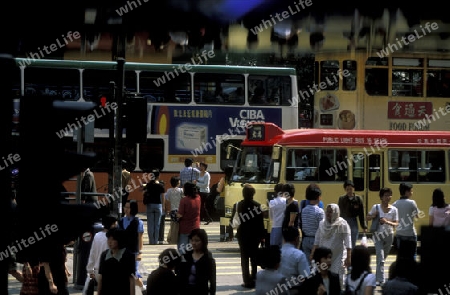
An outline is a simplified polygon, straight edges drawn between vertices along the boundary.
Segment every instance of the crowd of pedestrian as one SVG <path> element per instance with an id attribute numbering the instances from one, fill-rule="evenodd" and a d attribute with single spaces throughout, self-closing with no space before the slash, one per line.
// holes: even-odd
<path id="1" fill-rule="evenodd" d="M 384 187 L 379 190 L 380 202 L 372 206 L 365 217 L 363 198 L 355 193 L 355 185 L 350 179 L 342 183 L 345 193 L 338 198 L 336 203 L 324 205 L 321 200 L 322 192 L 317 183 L 308 184 L 302 201 L 297 200 L 295 186 L 289 183 L 275 184 L 273 197 L 268 199 L 268 214 L 271 221 L 270 240 L 266 241 L 263 206 L 253 199 L 256 192 L 251 184 L 243 184 L 242 199 L 233 208 L 232 217 L 236 214 L 239 221 L 236 235 L 240 252 L 242 279 L 242 287 L 255 290 L 257 294 L 267 294 L 274 290 L 279 294 L 323 294 L 334 295 L 351 292 L 363 295 L 372 294 L 377 286 L 381 286 L 384 294 L 419 294 L 419 282 L 414 273 L 417 269 L 417 234 L 414 221 L 421 212 L 413 198 L 413 184 L 401 182 L 399 189 L 400 198 L 391 204 L 393 193 L 392 188 Z M 159 170 L 152 170 L 154 177 L 142 187 L 143 202 L 146 206 L 148 239 L 150 245 L 160 244 L 164 239 L 164 223 L 166 214 L 171 220 L 167 242 L 175 246 L 169 246 L 159 254 L 159 265 L 145 279 L 139 269 L 143 246 L 144 222 L 137 217 L 138 207 L 136 200 L 125 200 L 123 205 L 124 215 L 117 219 L 111 215 L 102 216 L 103 229 L 94 236 L 87 267 L 87 277 L 84 291 L 86 295 L 92 280 L 96 281 L 98 295 L 119 294 L 136 295 L 137 290 L 147 290 L 148 294 L 216 294 L 216 261 L 208 247 L 208 237 L 206 231 L 200 228 L 202 219 L 208 225 L 212 220 L 210 213 L 210 194 L 217 195 L 211 189 L 211 179 L 205 163 L 195 163 L 188 158 L 180 174 L 172 177 L 168 190 L 159 178 Z M 67 294 L 67 273 L 63 274 L 65 254 L 62 246 L 54 251 L 60 253 L 55 258 L 24 264 L 28 267 L 36 266 L 39 275 L 34 278 L 45 294 Z M 450 205 L 446 203 L 443 191 L 437 187 L 432 194 L 432 201 L 429 211 L 429 225 L 435 227 L 450 226 Z M 366 245 L 356 245 L 361 227 L 365 236 L 369 229 L 367 222 L 377 223 L 376 229 L 371 230 L 375 247 L 376 270 L 370 268 L 370 255 Z M 395 240 L 398 256 L 387 275 L 384 271 L 384 265 Z M 24 268 L 20 281 L 31 274 Z"/>

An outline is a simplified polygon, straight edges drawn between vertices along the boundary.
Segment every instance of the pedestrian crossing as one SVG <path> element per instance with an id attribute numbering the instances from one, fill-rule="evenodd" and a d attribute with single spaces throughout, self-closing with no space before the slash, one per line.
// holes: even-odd
<path id="1" fill-rule="evenodd" d="M 201 228 L 205 229 L 208 235 L 209 242 L 208 247 L 216 261 L 216 269 L 218 290 L 217 295 L 236 294 L 251 294 L 253 290 L 243 289 L 240 285 L 242 282 L 242 274 L 241 269 L 239 247 L 237 241 L 220 242 L 220 228 L 218 222 L 213 222 L 208 225 L 201 224 Z M 158 267 L 158 256 L 165 248 L 176 248 L 176 245 L 171 245 L 166 243 L 162 245 L 149 245 L 148 236 L 146 232 L 146 222 L 144 219 L 144 245 L 141 257 L 144 267 L 146 271 L 143 275 L 144 282 L 150 272 Z M 9 295 L 19 295 L 21 284 L 15 280 L 16 279 L 9 274 Z M 388 276 L 390 266 L 396 259 L 396 255 L 389 255 L 385 263 L 385 275 Z M 73 259 L 73 253 L 68 253 L 68 268 L 72 271 Z M 372 272 L 375 273 L 376 269 L 376 258 L 374 254 L 371 257 L 371 264 Z M 165 231 L 166 237 L 169 227 L 169 221 L 165 222 Z M 73 294 L 81 294 L 81 290 L 79 293 L 70 293 Z M 377 291 L 382 290 L 378 286 Z M 71 278 L 70 282 L 74 281 Z"/>
<path id="2" fill-rule="evenodd" d="M 241 275 L 240 256 L 238 243 L 236 241 L 228 242 L 220 242 L 220 230 L 219 225 L 216 221 L 206 226 L 201 225 L 201 228 L 203 228 L 207 231 L 209 243 L 208 248 L 213 254 L 216 260 L 217 272 L 217 276 Z M 149 272 L 157 267 L 158 259 L 158 255 L 165 249 L 171 247 L 176 248 L 176 245 L 170 245 L 166 244 L 162 245 L 148 245 L 148 238 L 144 232 L 144 248 L 142 257 L 144 265 L 145 265 Z M 385 273 L 387 278 L 390 265 L 395 261 L 396 257 L 395 255 L 389 255 L 385 262 Z M 374 253 L 371 257 L 371 267 L 374 274 L 376 270 L 376 257 Z M 166 223 L 166 232 L 168 231 L 168 227 Z"/>

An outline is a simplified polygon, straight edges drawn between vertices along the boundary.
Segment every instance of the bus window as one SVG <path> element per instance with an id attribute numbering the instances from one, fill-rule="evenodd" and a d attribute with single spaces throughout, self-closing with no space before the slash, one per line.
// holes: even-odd
<path id="1" fill-rule="evenodd" d="M 80 73 L 78 69 L 41 68 L 25 68 L 24 74 L 25 78 L 25 95 L 35 95 L 58 96 L 65 100 L 78 100 L 80 97 Z"/>
<path id="2" fill-rule="evenodd" d="M 364 156 L 362 153 L 352 154 L 353 159 L 352 170 L 353 170 L 352 175 L 353 173 L 353 181 L 355 185 L 355 190 L 358 191 L 364 191 L 365 186 L 364 181 L 365 177 L 364 176 L 365 167 L 364 162 Z"/>
<path id="3" fill-rule="evenodd" d="M 176 77 L 172 78 L 163 72 L 143 71 L 139 74 L 140 89 L 140 93 L 146 98 L 148 102 L 159 102 L 182 103 L 190 103 L 191 101 L 190 73 L 180 73 Z"/>
<path id="4" fill-rule="evenodd" d="M 422 178 L 422 181 L 435 182 L 444 182 L 445 180 L 446 163 L 442 160 L 445 159 L 445 155 L 444 151 L 422 151 L 422 153 L 426 153 L 425 158 L 426 168 L 428 168 L 424 174 L 425 177 Z"/>
<path id="5" fill-rule="evenodd" d="M 392 72 L 392 96 L 417 96 L 421 97 L 423 93 L 423 71 L 419 70 L 393 69 Z"/>
<path id="6" fill-rule="evenodd" d="M 245 100 L 245 81 L 243 75 L 235 74 L 198 73 L 197 73 L 194 76 L 194 89 L 199 91 L 200 95 L 196 101 L 197 103 L 216 104 L 224 103 L 233 104 L 244 104 Z"/>
<path id="7" fill-rule="evenodd" d="M 380 165 L 381 161 L 381 156 L 377 154 L 373 154 L 375 155 L 369 155 L 369 190 L 372 191 L 379 191 L 381 187 L 381 169 Z"/>
<path id="8" fill-rule="evenodd" d="M 352 60 L 344 60 L 343 65 L 343 71 L 342 75 L 343 77 L 343 90 L 351 91 L 356 90 L 357 72 L 357 66 L 356 61 Z"/>
<path id="9" fill-rule="evenodd" d="M 269 169 L 271 163 L 272 147 L 244 147 L 241 152 L 237 160 L 237 166 L 232 177 L 232 181 L 243 182 L 260 183 L 264 183 L 267 179 L 271 179 L 270 175 L 268 175 Z"/>
<path id="10" fill-rule="evenodd" d="M 445 171 L 446 169 L 444 161 L 442 161 L 445 157 L 444 151 L 422 151 L 400 150 L 389 150 L 389 176 L 391 181 L 401 181 L 424 182 L 443 182 L 445 179 Z"/>
<path id="11" fill-rule="evenodd" d="M 291 105 L 293 96 L 291 88 L 291 82 L 290 77 L 286 76 L 264 76 L 250 75 L 248 79 L 249 83 L 249 101 L 250 105 L 259 105 L 263 104 L 276 105 Z"/>
<path id="12" fill-rule="evenodd" d="M 388 57 L 384 57 L 382 58 L 372 56 L 374 57 L 368 57 L 366 61 L 366 66 L 388 66 L 389 61 Z"/>
<path id="13" fill-rule="evenodd" d="M 388 96 L 388 68 L 366 68 L 365 75 L 365 88 L 368 95 L 381 96 Z"/>
<path id="14" fill-rule="evenodd" d="M 318 149 L 287 149 L 286 176 L 286 180 L 291 181 L 334 181 L 346 178 L 347 172 L 347 164 L 343 159 L 343 155 L 346 155 L 346 150 L 326 149 L 316 150 Z"/>
<path id="15" fill-rule="evenodd" d="M 317 168 L 313 163 L 315 163 L 316 155 L 316 150 L 308 149 L 288 149 L 287 152 L 286 177 L 286 181 L 308 181 L 315 180 L 315 172 Z"/>
<path id="16" fill-rule="evenodd" d="M 157 139 L 147 138 L 147 142 L 139 144 L 139 167 L 144 171 L 150 171 L 155 168 L 162 171 L 164 168 L 164 139 Z M 180 165 L 180 170 L 182 168 Z"/>
<path id="17" fill-rule="evenodd" d="M 343 160 L 348 152 L 344 149 L 321 149 L 319 159 L 317 173 L 317 177 L 319 181 L 340 181 L 346 177 L 348 168 L 347 163 Z"/>
<path id="18" fill-rule="evenodd" d="M 450 97 L 450 70 L 427 70 L 427 97 Z"/>
<path id="19" fill-rule="evenodd" d="M 340 69 L 338 60 L 328 60 L 326 61 L 321 61 L 320 64 L 320 89 L 323 90 L 339 90 L 339 85 L 337 76 L 339 72 Z"/>

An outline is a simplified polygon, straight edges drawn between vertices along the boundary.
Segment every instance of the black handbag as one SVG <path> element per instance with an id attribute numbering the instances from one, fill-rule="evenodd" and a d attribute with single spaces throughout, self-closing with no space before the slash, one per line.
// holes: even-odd
<path id="1" fill-rule="evenodd" d="M 376 208 L 377 215 L 376 217 L 372 219 L 371 227 L 370 228 L 370 232 L 373 233 L 377 232 L 380 224 L 379 222 L 380 218 L 380 213 L 379 206 L 377 203 Z"/>
<path id="2" fill-rule="evenodd" d="M 94 295 L 95 286 L 97 285 L 97 282 L 95 278 L 91 278 L 88 284 L 88 287 L 86 291 L 86 295 Z"/>

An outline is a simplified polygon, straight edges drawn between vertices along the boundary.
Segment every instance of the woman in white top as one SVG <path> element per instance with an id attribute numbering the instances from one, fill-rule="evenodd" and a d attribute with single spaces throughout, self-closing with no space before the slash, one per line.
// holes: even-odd
<path id="1" fill-rule="evenodd" d="M 170 215 L 171 211 L 173 211 L 178 210 L 181 198 L 184 196 L 183 190 L 180 186 L 179 188 L 180 182 L 180 178 L 177 176 L 172 176 L 170 181 L 171 187 L 167 190 L 165 195 L 166 203 L 165 202 L 166 208 L 165 208 L 167 216 L 168 215 Z"/>
<path id="2" fill-rule="evenodd" d="M 207 206 L 206 206 L 210 191 L 210 175 L 208 171 L 207 173 L 207 169 L 208 165 L 206 163 L 202 162 L 201 162 L 199 167 L 200 173 L 198 178 L 196 182 L 196 185 L 199 191 L 199 193 L 201 197 L 201 214 L 200 216 L 201 220 L 205 220 L 206 221 L 205 225 L 208 225 L 211 221 L 212 223 L 212 219 L 208 210 Z"/>
<path id="3" fill-rule="evenodd" d="M 369 221 L 379 216 L 379 225 L 377 230 L 372 237 L 375 245 L 376 255 L 376 275 L 377 285 L 382 285 L 385 281 L 384 267 L 385 261 L 391 249 L 394 237 L 394 229 L 398 224 L 399 217 L 398 216 L 398 209 L 390 204 L 389 203 L 392 197 L 392 190 L 389 188 L 382 188 L 379 192 L 381 203 L 373 205 L 366 218 Z"/>
<path id="4" fill-rule="evenodd" d="M 117 228 L 117 218 L 111 215 L 106 216 L 102 217 L 102 222 L 103 230 L 98 232 L 94 236 L 91 246 L 88 261 L 87 266 L 86 264 L 87 277 L 83 291 L 83 294 L 86 294 L 89 284 L 90 279 L 94 279 L 98 280 L 98 275 L 101 254 L 106 250 L 109 249 L 107 241 L 106 233 L 112 228 Z"/>
<path id="5" fill-rule="evenodd" d="M 429 210 L 429 225 L 435 227 L 450 226 L 450 205 L 446 203 L 443 191 L 439 188 L 437 188 L 433 191 L 432 200 L 432 204 Z"/>
<path id="6" fill-rule="evenodd" d="M 172 176 L 170 180 L 171 187 L 166 191 L 165 196 L 165 207 L 166 215 L 170 216 L 171 220 L 169 232 L 167 238 L 168 244 L 177 244 L 178 240 L 179 228 L 179 224 L 176 215 L 177 214 L 180 202 L 184 195 L 183 189 L 180 187 L 180 178 L 177 176 Z"/>
<path id="7" fill-rule="evenodd" d="M 349 267 L 352 259 L 351 256 L 351 232 L 350 227 L 346 221 L 346 220 L 341 217 L 339 207 L 337 204 L 330 204 L 326 207 L 324 220 L 320 221 L 318 229 L 315 236 L 314 245 L 310 255 L 310 260 L 313 259 L 315 249 L 318 247 L 323 247 L 330 248 L 333 254 L 332 257 L 331 266 L 329 270 L 339 275 L 341 286 L 343 286 L 343 276 L 344 278 L 345 267 Z"/>
<path id="8" fill-rule="evenodd" d="M 376 287 L 376 279 L 375 275 L 371 273 L 370 263 L 371 259 L 369 251 L 367 247 L 361 245 L 357 245 L 352 250 L 352 258 L 351 265 L 352 269 L 351 274 L 348 275 L 346 279 L 346 290 L 354 290 L 356 295 L 373 295 Z"/>

